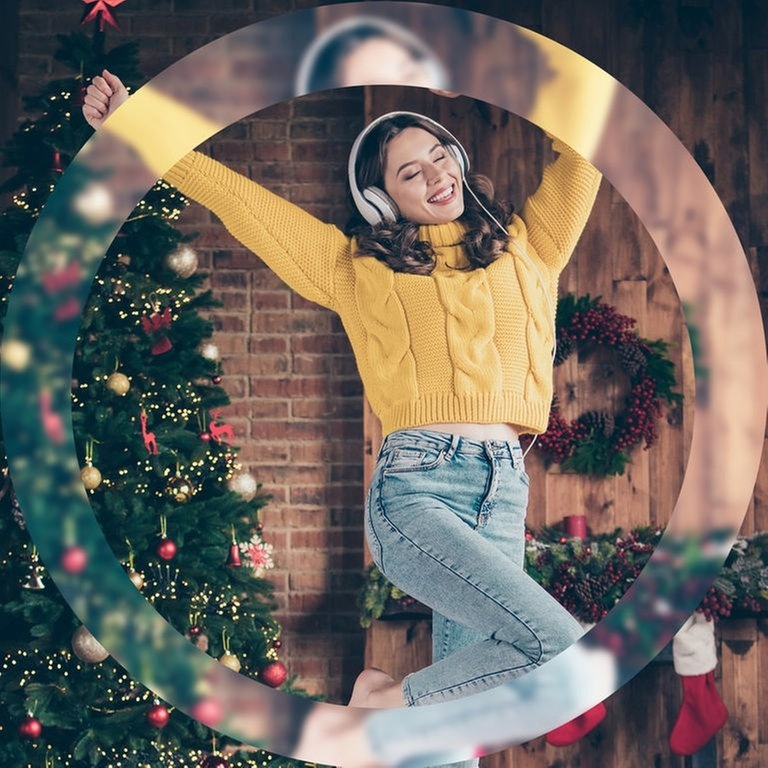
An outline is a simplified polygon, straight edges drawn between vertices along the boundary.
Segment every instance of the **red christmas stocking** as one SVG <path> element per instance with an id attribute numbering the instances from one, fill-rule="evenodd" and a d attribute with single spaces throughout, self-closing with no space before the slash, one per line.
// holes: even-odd
<path id="1" fill-rule="evenodd" d="M 546 736 L 547 743 L 559 747 L 571 745 L 579 740 L 596 726 L 606 716 L 606 709 L 603 703 L 600 703 L 571 721 L 549 732 Z"/>
<path id="2" fill-rule="evenodd" d="M 723 727 L 728 717 L 728 711 L 720 696 L 714 681 L 714 669 L 717 663 L 716 648 L 714 636 L 714 622 L 708 620 L 700 613 L 695 613 L 686 622 L 673 639 L 673 657 L 675 670 L 681 677 L 683 689 L 683 699 L 680 711 L 669 738 L 670 746 L 673 752 L 680 755 L 691 755 L 700 749 Z"/>
<path id="3" fill-rule="evenodd" d="M 679 755 L 692 755 L 700 749 L 721 729 L 728 719 L 728 712 L 717 690 L 714 680 L 714 671 L 701 675 L 681 677 L 683 688 L 683 700 L 680 712 L 670 735 L 670 746 L 673 752 Z"/>

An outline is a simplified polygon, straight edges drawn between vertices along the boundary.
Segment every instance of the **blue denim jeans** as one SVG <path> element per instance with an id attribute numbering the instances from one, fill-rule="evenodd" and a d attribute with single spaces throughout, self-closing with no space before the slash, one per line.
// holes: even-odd
<path id="1" fill-rule="evenodd" d="M 584 634 L 578 622 L 522 569 L 528 485 L 520 444 L 493 440 L 475 441 L 460 436 L 414 429 L 393 432 L 384 439 L 368 494 L 365 522 L 367 540 L 375 563 L 393 584 L 435 610 L 434 664 L 407 676 L 403 682 L 403 698 L 409 707 L 440 702 L 492 688 L 547 662 Z"/>

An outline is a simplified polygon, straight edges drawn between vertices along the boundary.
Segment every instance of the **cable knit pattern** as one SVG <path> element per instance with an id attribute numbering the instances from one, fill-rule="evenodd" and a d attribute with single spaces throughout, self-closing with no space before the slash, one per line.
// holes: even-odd
<path id="1" fill-rule="evenodd" d="M 513 240 L 506 253 L 484 270 L 464 270 L 467 263 L 460 241 L 465 229 L 460 222 L 420 227 L 420 237 L 432 243 L 438 256 L 435 271 L 429 276 L 395 273 L 373 257 L 353 257 L 357 244 L 335 227 L 322 222 L 250 180 L 198 153 L 191 153 L 167 173 L 165 178 L 189 197 L 212 209 L 232 234 L 257 255 L 298 293 L 337 312 L 348 334 L 371 406 L 382 422 L 383 433 L 438 422 L 511 423 L 528 432 L 539 433 L 546 429 L 552 394 L 552 327 L 549 307 L 556 304 L 558 278 L 583 230 L 601 180 L 599 171 L 565 145 L 555 142 L 559 157 L 545 170 L 541 186 L 507 225 Z"/>
<path id="2" fill-rule="evenodd" d="M 395 274 L 375 259 L 357 259 L 355 263 L 356 270 L 356 306 L 366 310 L 360 314 L 366 337 L 364 368 L 375 370 L 382 381 L 392 382 L 393 386 L 385 387 L 378 391 L 377 410 L 389 410 L 405 392 L 411 400 L 418 397 L 415 365 L 408 322 L 402 302 L 395 288 Z"/>

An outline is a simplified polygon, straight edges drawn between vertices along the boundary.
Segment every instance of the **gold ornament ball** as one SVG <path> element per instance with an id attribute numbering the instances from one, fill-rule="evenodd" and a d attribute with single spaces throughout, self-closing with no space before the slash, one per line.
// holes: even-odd
<path id="1" fill-rule="evenodd" d="M 240 661 L 236 655 L 229 652 L 225 652 L 222 656 L 219 657 L 219 662 L 228 668 L 236 672 L 239 672 L 242 666 Z"/>
<path id="2" fill-rule="evenodd" d="M 178 503 L 183 504 L 189 501 L 194 492 L 194 488 L 191 482 L 187 479 L 181 476 L 175 476 L 170 479 L 166 488 L 166 493 Z"/>
<path id="3" fill-rule="evenodd" d="M 142 589 L 144 585 L 144 578 L 142 574 L 134 570 L 128 570 L 128 576 L 131 581 L 138 590 Z"/>
<path id="4" fill-rule="evenodd" d="M 81 475 L 84 485 L 87 490 L 93 490 L 99 486 L 102 480 L 101 472 L 95 467 L 91 465 L 87 465 L 81 469 Z"/>
<path id="5" fill-rule="evenodd" d="M 114 372 L 107 378 L 106 385 L 108 389 L 118 396 L 123 396 L 130 390 L 130 382 L 128 378 L 125 374 L 118 372 Z"/>
<path id="6" fill-rule="evenodd" d="M 80 626 L 73 635 L 72 640 L 72 648 L 75 655 L 81 660 L 87 663 L 98 663 L 105 660 L 109 656 L 109 652 L 104 648 L 85 626 Z"/>

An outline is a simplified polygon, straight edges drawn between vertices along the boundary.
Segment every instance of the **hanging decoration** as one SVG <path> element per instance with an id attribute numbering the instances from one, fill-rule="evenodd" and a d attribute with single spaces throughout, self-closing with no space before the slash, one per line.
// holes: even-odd
<path id="1" fill-rule="evenodd" d="M 65 438 L 65 432 L 62 418 L 58 413 L 53 410 L 50 390 L 46 389 L 41 389 L 39 396 L 39 405 L 40 417 L 44 432 L 48 438 L 52 443 L 59 444 L 63 443 Z"/>
<path id="2" fill-rule="evenodd" d="M 84 25 L 92 21 L 97 20 L 99 25 L 99 31 L 104 32 L 106 22 L 116 29 L 119 29 L 119 27 L 116 16 L 112 9 L 123 3 L 125 0 L 82 0 L 87 7 L 84 10 L 80 25 Z"/>
<path id="3" fill-rule="evenodd" d="M 130 382 L 129 378 L 118 370 L 119 366 L 119 361 L 115 360 L 115 371 L 107 377 L 106 384 L 107 389 L 119 396 L 125 396 L 130 389 Z"/>
<path id="4" fill-rule="evenodd" d="M 126 541 L 128 548 L 128 566 L 127 575 L 131 581 L 138 590 L 142 589 L 145 583 L 144 576 L 139 572 L 135 570 L 134 561 L 135 556 L 130 541 L 126 539 Z"/>
<path id="5" fill-rule="evenodd" d="M 278 688 L 287 680 L 287 671 L 285 665 L 279 661 L 275 661 L 268 664 L 262 668 L 259 674 L 259 678 L 266 684 L 274 688 Z"/>
<path id="6" fill-rule="evenodd" d="M 80 573 L 86 568 L 89 559 L 86 550 L 80 546 L 76 545 L 68 545 L 62 553 L 60 560 L 60 564 L 64 571 L 70 574 L 76 574 Z"/>
<path id="7" fill-rule="evenodd" d="M 635 319 L 621 314 L 613 307 L 589 296 L 576 297 L 570 293 L 557 302 L 557 351 L 555 367 L 561 364 L 580 348 L 590 344 L 607 347 L 615 351 L 620 365 L 629 380 L 630 391 L 623 409 L 618 414 L 595 410 L 586 412 L 569 422 L 561 415 L 556 398 L 553 403 L 546 432 L 539 437 L 535 445 L 547 462 L 560 464 L 563 469 L 586 475 L 601 477 L 623 474 L 633 449 L 643 442 L 649 449 L 657 440 L 657 423 L 661 415 L 663 402 L 672 405 L 682 402 L 682 395 L 671 390 L 676 384 L 674 366 L 667 353 L 669 345 L 662 340 L 651 341 L 640 337 L 634 329 Z"/>
<path id="8" fill-rule="evenodd" d="M 39 558 L 36 546 L 34 545 L 30 556 L 31 566 L 31 572 L 27 580 L 22 584 L 22 588 L 33 590 L 42 590 L 45 586 L 42 579 L 43 567 L 39 562 Z"/>
<path id="9" fill-rule="evenodd" d="M 198 258 L 196 252 L 187 245 L 183 245 L 169 254 L 166 260 L 167 265 L 175 274 L 184 279 L 191 277 L 197 271 L 198 265 Z"/>
<path id="10" fill-rule="evenodd" d="M 64 167 L 63 169 L 62 162 L 61 154 L 58 150 L 54 150 L 52 157 L 51 166 L 50 170 L 55 173 L 63 173 Z"/>
<path id="11" fill-rule="evenodd" d="M 178 549 L 174 541 L 167 536 L 167 520 L 165 515 L 161 515 L 160 520 L 161 529 L 160 534 L 161 539 L 156 548 L 156 553 L 161 560 L 168 561 L 172 560 L 177 553 Z"/>
<path id="12" fill-rule="evenodd" d="M 93 453 L 95 440 L 90 438 L 86 441 L 84 458 L 86 466 L 81 469 L 81 477 L 86 490 L 91 491 L 96 489 L 102 483 L 102 477 L 100 471 L 93 464 Z"/>
<path id="13" fill-rule="evenodd" d="M 23 718 L 18 727 L 18 732 L 21 737 L 28 740 L 33 741 L 37 740 L 42 734 L 42 725 L 40 721 L 30 713 Z"/>
<path id="14" fill-rule="evenodd" d="M 232 653 L 230 647 L 230 639 L 227 634 L 226 629 L 222 629 L 222 645 L 224 652 L 218 659 L 223 665 L 235 672 L 239 672 L 242 666 L 242 665 L 237 655 Z"/>
<path id="15" fill-rule="evenodd" d="M 148 709 L 145 716 L 147 723 L 154 728 L 161 729 L 169 722 L 170 717 L 170 713 L 167 707 L 162 704 L 158 699 L 154 699 L 153 703 Z"/>
<path id="16" fill-rule="evenodd" d="M 244 500 L 249 501 L 254 498 L 259 489 L 259 485 L 255 478 L 250 473 L 238 473 L 231 478 L 228 483 L 229 489 L 241 496 Z"/>
<path id="17" fill-rule="evenodd" d="M 274 546 L 263 541 L 259 532 L 253 534 L 249 541 L 240 543 L 240 550 L 247 560 L 247 564 L 252 568 L 256 577 L 263 577 L 266 571 L 274 567 L 272 555 Z"/>
<path id="18" fill-rule="evenodd" d="M 140 422 L 141 432 L 144 444 L 147 451 L 150 455 L 158 455 L 158 448 L 156 436 L 154 432 L 148 430 L 147 426 L 148 422 L 148 417 L 146 411 L 142 410 L 140 414 Z"/>
<path id="19" fill-rule="evenodd" d="M 242 567 L 242 563 L 239 544 L 237 543 L 234 524 L 231 527 L 231 534 L 232 540 L 230 545 L 228 557 L 226 563 L 227 566 L 232 567 Z"/>
<path id="20" fill-rule="evenodd" d="M 234 429 L 232 425 L 227 423 L 217 424 L 222 408 L 214 408 L 209 411 L 210 419 L 208 430 L 213 440 L 219 444 L 224 443 L 230 445 L 235 441 Z"/>
<path id="21" fill-rule="evenodd" d="M 161 312 L 157 303 L 152 314 L 141 318 L 141 324 L 144 331 L 150 338 L 153 343 L 150 351 L 152 355 L 157 356 L 165 353 L 172 349 L 172 344 L 168 336 L 167 330 L 170 326 L 172 320 L 170 307 L 167 307 Z"/>
<path id="22" fill-rule="evenodd" d="M 166 494 L 172 498 L 178 504 L 186 504 L 195 492 L 195 488 L 191 481 L 182 475 L 178 463 L 177 465 L 176 474 L 168 480 L 166 488 Z"/>
<path id="23" fill-rule="evenodd" d="M 91 664 L 95 664 L 104 661 L 110 654 L 83 624 L 74 632 L 71 643 L 73 652 L 80 660 Z"/>
<path id="24" fill-rule="evenodd" d="M 211 434 L 208 430 L 206 424 L 206 415 L 204 411 L 197 411 L 197 418 L 199 430 L 198 435 L 199 439 L 203 442 L 210 442 L 211 438 Z"/>

